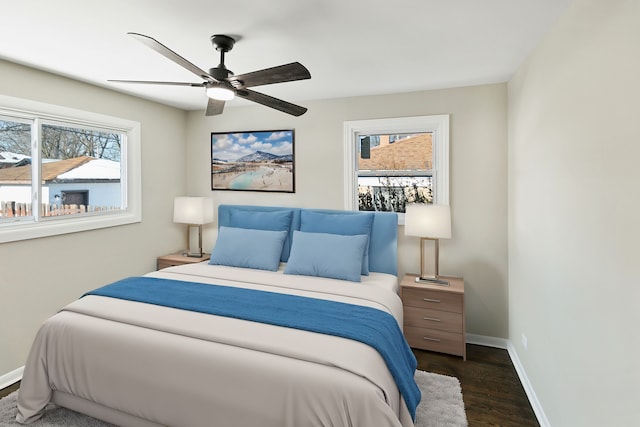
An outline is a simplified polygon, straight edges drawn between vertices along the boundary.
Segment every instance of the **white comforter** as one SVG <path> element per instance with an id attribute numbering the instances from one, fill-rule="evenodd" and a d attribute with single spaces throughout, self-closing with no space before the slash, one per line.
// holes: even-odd
<path id="1" fill-rule="evenodd" d="M 70 304 L 43 325 L 36 338 L 27 361 L 18 399 L 18 421 L 27 423 L 39 418 L 49 400 L 116 424 L 130 426 L 296 426 L 413 426 L 411 418 L 382 357 L 371 347 L 348 339 L 247 321 L 97 296 L 87 296 Z M 374 307 L 390 312 L 402 326 L 402 304 L 394 290 L 398 283 L 395 276 L 373 273 L 360 284 L 335 280 L 210 265 L 203 263 L 169 268 L 147 276 L 243 287 L 308 296 Z"/>

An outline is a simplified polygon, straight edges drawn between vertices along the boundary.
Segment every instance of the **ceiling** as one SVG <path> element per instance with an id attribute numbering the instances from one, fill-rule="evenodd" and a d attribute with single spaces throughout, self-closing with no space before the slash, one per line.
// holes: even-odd
<path id="1" fill-rule="evenodd" d="M 312 75 L 312 79 L 251 88 L 302 105 L 308 100 L 404 92 L 502 82 L 507 80 L 573 0 L 238 0 L 230 1 L 194 0 L 112 0 L 99 2 L 83 0 L 28 0 L 2 2 L 2 24 L 0 28 L 0 58 L 188 110 L 204 110 L 206 96 L 203 88 L 137 85 L 106 82 L 111 79 L 201 82 L 199 78 L 130 37 L 126 32 L 137 32 L 153 37 L 194 64 L 206 70 L 219 64 L 219 54 L 208 41 L 212 34 L 226 34 L 240 38 L 224 60 L 228 68 L 239 74 L 297 61 L 306 66 Z M 242 105 L 248 101 L 235 98 L 226 107 Z"/>

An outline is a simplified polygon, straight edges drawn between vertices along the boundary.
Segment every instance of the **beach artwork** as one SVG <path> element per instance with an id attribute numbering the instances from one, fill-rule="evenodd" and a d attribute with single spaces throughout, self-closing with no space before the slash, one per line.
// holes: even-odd
<path id="1" fill-rule="evenodd" d="M 271 131 L 229 132 L 222 133 L 211 132 L 211 167 L 212 175 L 211 182 L 212 190 L 235 190 L 281 192 L 294 192 L 294 130 L 275 130 Z"/>

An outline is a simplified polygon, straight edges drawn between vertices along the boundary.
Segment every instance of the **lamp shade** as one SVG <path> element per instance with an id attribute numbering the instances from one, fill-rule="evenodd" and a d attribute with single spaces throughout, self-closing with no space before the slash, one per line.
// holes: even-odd
<path id="1" fill-rule="evenodd" d="M 405 235 L 413 236 L 426 237 L 435 239 L 444 238 L 451 238 L 451 221 L 450 206 L 446 205 L 426 204 L 407 204 L 405 218 Z"/>
<path id="2" fill-rule="evenodd" d="M 176 197 L 174 201 L 174 214 L 173 221 L 177 223 L 194 224 L 199 225 L 212 222 L 214 218 L 214 208 L 212 199 L 205 197 Z"/>

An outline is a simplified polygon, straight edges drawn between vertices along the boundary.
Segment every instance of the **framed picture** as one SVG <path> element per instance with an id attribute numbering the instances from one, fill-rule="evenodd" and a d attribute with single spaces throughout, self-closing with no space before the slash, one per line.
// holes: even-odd
<path id="1" fill-rule="evenodd" d="M 230 190 L 276 192 L 284 192 L 291 193 L 295 192 L 294 161 L 294 129 L 280 130 L 240 132 L 211 132 L 211 190 Z"/>

